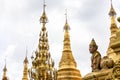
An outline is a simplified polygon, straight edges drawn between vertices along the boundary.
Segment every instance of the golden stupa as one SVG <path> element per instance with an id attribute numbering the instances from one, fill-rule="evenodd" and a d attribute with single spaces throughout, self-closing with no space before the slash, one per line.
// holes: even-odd
<path id="1" fill-rule="evenodd" d="M 48 19 L 46 15 L 45 8 L 46 6 L 44 1 L 43 9 L 43 13 L 41 17 L 40 18 L 40 23 L 42 23 L 42 27 L 40 33 L 39 37 L 40 35 L 38 47 L 36 51 L 35 52 L 35 57 L 33 56 L 31 57 L 32 61 L 32 65 L 30 69 L 29 70 L 29 74 L 30 80 L 56 80 L 57 76 L 57 72 L 55 68 L 54 67 L 54 62 L 52 58 L 51 59 L 51 55 L 49 51 L 50 46 L 49 48 L 48 38 L 48 34 L 46 30 L 46 24 L 48 21 Z M 26 78 L 25 80 L 27 80 Z"/>
<path id="2" fill-rule="evenodd" d="M 67 12 L 66 14 L 66 22 L 64 28 L 64 35 L 63 46 L 63 50 L 61 59 L 59 65 L 58 73 L 57 80 L 81 80 L 81 76 L 80 72 L 77 68 L 77 65 L 75 60 L 73 56 L 70 44 L 70 33 L 69 35 L 70 26 L 68 25 L 67 18 Z"/>

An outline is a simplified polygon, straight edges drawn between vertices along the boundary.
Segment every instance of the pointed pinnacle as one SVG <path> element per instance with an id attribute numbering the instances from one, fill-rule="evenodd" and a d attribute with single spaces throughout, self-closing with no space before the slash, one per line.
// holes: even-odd
<path id="1" fill-rule="evenodd" d="M 24 63 L 28 63 L 27 54 L 28 52 L 26 48 L 26 56 L 24 62 Z"/>
<path id="2" fill-rule="evenodd" d="M 6 64 L 6 58 L 5 61 L 5 65 L 3 71 L 6 72 L 7 71 Z"/>
<path id="3" fill-rule="evenodd" d="M 40 19 L 40 23 L 42 23 L 46 24 L 48 21 L 48 19 L 45 12 L 45 6 L 46 8 L 45 0 L 44 0 L 43 9 L 43 13 Z"/>
<path id="4" fill-rule="evenodd" d="M 70 26 L 68 25 L 67 18 L 67 10 L 66 8 L 66 13 L 65 14 L 66 18 L 65 27 L 64 25 L 64 30 L 70 30 Z"/>
<path id="5" fill-rule="evenodd" d="M 116 14 L 115 10 L 114 9 L 112 4 L 112 0 L 111 1 L 111 7 L 109 13 L 110 16 L 115 16 Z"/>

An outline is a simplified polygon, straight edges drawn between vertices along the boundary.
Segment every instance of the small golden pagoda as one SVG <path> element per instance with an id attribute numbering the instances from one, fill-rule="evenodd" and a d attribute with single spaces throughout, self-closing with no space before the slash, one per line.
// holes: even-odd
<path id="1" fill-rule="evenodd" d="M 112 58 L 116 55 L 113 49 L 110 47 L 113 42 L 114 42 L 116 35 L 116 33 L 118 29 L 117 24 L 115 19 L 116 17 L 116 13 L 114 9 L 112 4 L 112 0 L 111 1 L 111 7 L 109 13 L 110 18 L 111 16 L 111 22 L 110 29 L 111 33 L 110 40 L 107 52 L 107 56 L 110 58 Z"/>
<path id="2" fill-rule="evenodd" d="M 7 72 L 6 63 L 6 59 L 5 61 L 5 65 L 3 71 L 3 75 L 2 80 L 9 80 L 6 74 Z"/>
<path id="3" fill-rule="evenodd" d="M 120 80 L 120 28 L 117 27 L 117 24 L 115 19 L 116 13 L 114 9 L 112 4 L 112 0 L 111 1 L 111 8 L 109 14 L 111 18 L 111 28 L 110 26 L 111 33 L 109 46 L 107 51 L 107 55 L 102 58 L 100 64 L 101 70 L 97 71 L 98 72 L 93 72 L 86 74 L 83 78 L 83 80 Z M 118 18 L 119 23 L 120 22 L 120 18 Z"/>
<path id="4" fill-rule="evenodd" d="M 113 57 L 114 63 L 115 61 L 115 66 L 113 68 L 113 73 L 112 71 L 113 75 L 112 73 L 113 80 L 120 80 L 120 26 L 118 30 L 117 29 L 116 37 L 113 43 L 111 44 L 111 48 L 115 50 L 113 51 L 117 54 Z M 118 21 L 120 24 L 120 18 L 119 16 Z"/>
<path id="5" fill-rule="evenodd" d="M 22 80 L 28 80 L 28 64 L 27 53 L 27 49 L 26 51 L 26 56 L 24 60 L 24 65 L 23 76 Z"/>
<path id="6" fill-rule="evenodd" d="M 36 51 L 35 52 L 35 57 L 33 56 L 31 57 L 32 61 L 32 66 L 30 70 L 29 71 L 30 80 L 56 80 L 57 76 L 57 72 L 55 68 L 54 67 L 54 62 L 52 58 L 51 59 L 51 55 L 49 51 L 48 36 L 48 34 L 46 30 L 46 24 L 48 21 L 48 19 L 45 12 L 45 3 L 44 1 L 43 9 L 43 13 L 40 19 L 40 23 L 42 23 L 42 27 L 39 37 L 40 35 L 38 47 Z"/>
<path id="7" fill-rule="evenodd" d="M 67 12 L 66 14 L 66 22 L 64 28 L 65 31 L 64 34 L 63 49 L 62 56 L 59 64 L 58 75 L 57 80 L 81 80 L 81 76 L 80 72 L 77 68 L 77 65 L 74 58 L 71 50 L 70 41 L 70 33 L 69 35 L 70 26 L 68 25 L 67 18 Z"/>

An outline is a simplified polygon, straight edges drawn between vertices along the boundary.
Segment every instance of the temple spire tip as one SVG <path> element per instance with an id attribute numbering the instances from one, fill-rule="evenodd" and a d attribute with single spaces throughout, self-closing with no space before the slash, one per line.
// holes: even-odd
<path id="1" fill-rule="evenodd" d="M 66 22 L 67 24 L 67 9 L 65 9 L 65 12 Z"/>
<path id="2" fill-rule="evenodd" d="M 26 48 L 26 56 L 24 62 L 24 63 L 28 63 L 27 55 L 28 53 L 27 46 Z"/>
<path id="3" fill-rule="evenodd" d="M 46 4 L 45 0 L 43 0 L 44 4 L 43 2 L 43 11 L 45 11 Z"/>
<path id="4" fill-rule="evenodd" d="M 110 16 L 115 16 L 116 14 L 116 13 L 113 7 L 112 0 L 110 0 L 111 4 L 111 7 L 109 13 Z"/>
<path id="5" fill-rule="evenodd" d="M 43 2 L 43 13 L 41 17 L 40 18 L 40 23 L 43 23 L 44 26 L 48 21 L 48 19 L 46 15 L 45 9 L 46 5 L 45 0 Z"/>
<path id="6" fill-rule="evenodd" d="M 70 28 L 68 24 L 68 19 L 67 15 L 68 17 L 67 10 L 66 8 L 65 11 L 65 16 L 66 20 L 64 28 L 64 30 L 70 30 Z"/>

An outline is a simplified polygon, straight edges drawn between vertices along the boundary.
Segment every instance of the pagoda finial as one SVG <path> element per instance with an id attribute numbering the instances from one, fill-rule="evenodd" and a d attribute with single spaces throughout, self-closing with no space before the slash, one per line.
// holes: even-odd
<path id="1" fill-rule="evenodd" d="M 43 0 L 43 12 L 45 12 L 45 6 L 46 8 L 45 0 Z"/>
<path id="2" fill-rule="evenodd" d="M 110 30 L 111 28 L 111 34 L 114 34 L 115 33 L 117 28 L 117 24 L 115 19 L 116 15 L 116 13 L 114 9 L 112 4 L 112 0 L 111 1 L 111 7 L 109 13 L 110 18 L 111 16 L 111 25 Z"/>
<path id="3" fill-rule="evenodd" d="M 109 13 L 110 16 L 115 16 L 116 14 L 115 10 L 114 9 L 112 4 L 112 0 L 111 1 L 111 7 Z"/>
<path id="4" fill-rule="evenodd" d="M 27 64 L 28 63 L 27 54 L 28 52 L 26 47 L 26 56 L 24 62 L 25 63 Z"/>
<path id="5" fill-rule="evenodd" d="M 46 8 L 45 0 L 44 0 L 43 9 L 43 13 L 41 17 L 40 18 L 40 23 L 43 23 L 45 25 L 48 21 L 48 19 L 45 12 L 45 6 Z"/>
<path id="6" fill-rule="evenodd" d="M 7 70 L 6 65 L 6 58 L 5 61 L 5 65 L 3 71 L 3 76 L 2 80 L 8 80 L 7 76 L 6 75 Z"/>
<path id="7" fill-rule="evenodd" d="M 22 80 L 28 80 L 28 63 L 27 54 L 28 52 L 26 47 L 26 56 L 24 60 L 24 65 L 23 76 Z"/>
<path id="8" fill-rule="evenodd" d="M 5 65 L 3 71 L 6 72 L 7 71 L 6 64 L 6 57 L 5 60 Z"/>
<path id="9" fill-rule="evenodd" d="M 66 19 L 66 24 L 65 22 L 64 30 L 70 30 L 70 26 L 68 25 L 67 18 L 67 9 L 64 11 L 66 11 L 65 15 Z"/>
<path id="10" fill-rule="evenodd" d="M 67 22 L 67 8 L 66 10 L 66 14 L 65 12 L 66 18 L 66 24 Z"/>

